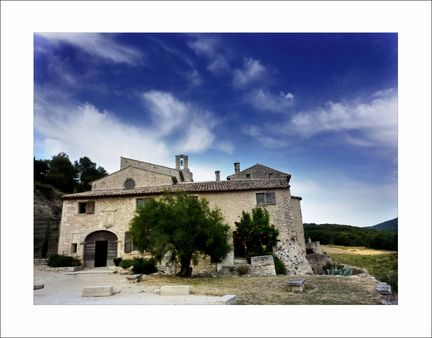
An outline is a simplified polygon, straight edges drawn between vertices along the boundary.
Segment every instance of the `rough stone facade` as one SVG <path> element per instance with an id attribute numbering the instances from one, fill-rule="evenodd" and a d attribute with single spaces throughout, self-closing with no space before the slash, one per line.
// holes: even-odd
<path id="1" fill-rule="evenodd" d="M 281 178 L 285 179 L 285 178 L 289 179 L 292 175 L 287 174 L 260 164 L 255 165 L 240 172 L 240 165 L 237 161 L 235 164 L 235 169 L 236 173 L 227 177 L 228 180 L 232 180 L 255 179 L 264 179 Z"/>
<path id="2" fill-rule="evenodd" d="M 129 223 L 135 213 L 138 199 L 151 197 L 159 199 L 162 195 L 162 188 L 170 187 L 174 190 L 187 192 L 199 198 L 207 199 L 211 208 L 219 208 L 223 214 L 224 220 L 235 231 L 235 222 L 240 221 L 242 211 L 249 211 L 258 206 L 264 207 L 269 211 L 271 223 L 279 230 L 279 240 L 275 253 L 285 264 L 289 274 L 296 274 L 313 273 L 305 255 L 303 228 L 300 224 L 301 220 L 300 202 L 299 198 L 291 198 L 287 177 L 286 179 L 257 180 L 253 182 L 236 181 L 185 183 L 173 184 L 156 187 L 123 191 L 117 191 L 115 187 L 108 191 L 100 190 L 98 185 L 90 192 L 67 195 L 64 197 L 59 245 L 59 253 L 80 257 L 84 257 L 84 249 L 87 237 L 97 231 L 109 231 L 117 237 L 117 257 L 126 257 L 134 254 L 125 252 L 126 233 L 129 228 Z M 269 192 L 274 193 L 275 200 L 268 204 L 257 204 L 257 194 Z M 113 186 L 117 187 L 129 175 L 121 175 L 117 172 L 107 177 L 105 182 L 113 182 Z M 218 271 L 224 266 L 234 266 L 234 251 L 230 252 L 222 263 L 216 265 Z M 80 204 L 94 201 L 94 209 L 89 213 L 81 213 Z M 139 172 L 134 167 L 127 167 L 121 170 L 131 174 Z M 213 270 L 214 266 L 209 267 L 204 264 L 200 268 Z M 141 182 L 139 176 L 133 176 L 134 180 Z M 112 261 L 106 265 L 114 265 Z M 169 177 L 163 174 L 159 177 Z"/>

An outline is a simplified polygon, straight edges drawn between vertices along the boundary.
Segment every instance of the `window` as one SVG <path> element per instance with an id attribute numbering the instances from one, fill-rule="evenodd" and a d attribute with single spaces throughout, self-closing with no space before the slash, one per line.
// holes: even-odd
<path id="1" fill-rule="evenodd" d="M 137 198 L 136 201 L 136 208 L 137 210 L 142 207 L 144 206 L 145 202 L 145 198 Z"/>
<path id="2" fill-rule="evenodd" d="M 89 201 L 85 202 L 79 202 L 78 205 L 78 210 L 79 214 L 94 214 L 95 206 L 95 201 Z"/>
<path id="3" fill-rule="evenodd" d="M 131 237 L 130 232 L 125 232 L 124 252 L 127 253 L 129 253 L 134 250 L 134 247 L 133 242 Z"/>
<path id="4" fill-rule="evenodd" d="M 180 166 L 180 169 L 184 169 L 184 159 L 182 158 L 181 157 L 179 162 Z"/>
<path id="5" fill-rule="evenodd" d="M 77 243 L 72 243 L 71 246 L 71 253 L 77 253 Z"/>
<path id="6" fill-rule="evenodd" d="M 251 178 L 251 174 L 246 174 L 246 178 L 249 179 Z"/>
<path id="7" fill-rule="evenodd" d="M 268 177 L 269 179 L 273 178 L 273 173 L 268 173 Z"/>
<path id="8" fill-rule="evenodd" d="M 135 187 L 135 182 L 134 180 L 129 178 L 130 179 L 127 179 L 124 183 L 124 185 L 125 189 L 129 190 L 130 189 L 134 189 Z"/>
<path id="9" fill-rule="evenodd" d="M 265 193 L 256 193 L 257 206 L 258 205 L 263 205 L 272 204 L 276 204 L 275 196 L 275 192 L 267 192 Z"/>

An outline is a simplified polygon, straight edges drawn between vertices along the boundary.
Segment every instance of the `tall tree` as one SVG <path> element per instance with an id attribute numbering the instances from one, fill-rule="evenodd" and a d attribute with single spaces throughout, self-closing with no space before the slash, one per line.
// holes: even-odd
<path id="1" fill-rule="evenodd" d="M 47 176 L 47 182 L 49 183 L 61 191 L 65 193 L 69 193 L 73 192 L 77 185 L 77 180 L 76 182 L 78 172 L 69 159 L 68 154 L 62 152 L 57 155 L 54 155 L 50 161 L 50 167 Z"/>
<path id="2" fill-rule="evenodd" d="M 79 181 L 78 182 L 78 191 L 85 191 L 90 190 L 90 182 L 94 181 L 107 175 L 109 175 L 104 168 L 100 166 L 98 168 L 96 163 L 91 161 L 87 156 L 79 158 L 79 161 L 75 161 L 74 167 L 78 172 Z"/>
<path id="3" fill-rule="evenodd" d="M 235 244 L 238 250 L 243 252 L 248 259 L 252 256 L 256 256 L 270 254 L 273 252 L 273 248 L 277 243 L 277 236 L 279 235 L 279 231 L 274 226 L 270 224 L 270 219 L 268 211 L 263 208 L 254 208 L 252 211 L 252 217 L 250 213 L 243 211 L 240 222 L 236 222 Z"/>
<path id="4" fill-rule="evenodd" d="M 39 182 L 42 183 L 47 183 L 47 178 L 50 167 L 50 161 L 48 160 L 36 160 L 34 157 L 34 180 Z"/>
<path id="5" fill-rule="evenodd" d="M 210 210 L 207 199 L 197 199 L 184 193 L 173 195 L 166 195 L 160 200 L 150 199 L 145 202 L 144 206 L 139 208 L 130 225 L 132 238 L 139 249 L 151 251 L 155 258 L 160 261 L 165 255 L 170 254 L 172 260 L 180 260 L 181 269 L 178 275 L 185 277 L 191 276 L 192 270 L 190 266 L 191 260 L 196 259 L 200 252 L 210 256 L 212 262 L 220 262 L 230 250 L 229 239 L 229 226 L 223 222 L 222 214 L 219 209 Z"/>

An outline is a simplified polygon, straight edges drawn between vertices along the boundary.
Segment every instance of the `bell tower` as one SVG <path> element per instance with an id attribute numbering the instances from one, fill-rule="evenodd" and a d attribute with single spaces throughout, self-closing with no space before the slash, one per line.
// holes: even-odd
<path id="1" fill-rule="evenodd" d="M 192 174 L 189 170 L 188 165 L 188 156 L 183 154 L 181 154 L 175 156 L 176 164 L 176 170 L 178 170 L 182 172 L 184 177 L 184 180 L 187 182 L 191 182 L 193 181 Z"/>

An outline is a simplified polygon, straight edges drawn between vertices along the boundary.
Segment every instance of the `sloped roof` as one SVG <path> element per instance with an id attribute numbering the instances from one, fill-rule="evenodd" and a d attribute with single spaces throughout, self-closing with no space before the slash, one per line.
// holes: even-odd
<path id="1" fill-rule="evenodd" d="M 149 195 L 160 194 L 166 191 L 171 192 L 185 192 L 189 193 L 210 192 L 218 192 L 241 191 L 267 189 L 285 189 L 289 188 L 289 182 L 285 179 L 265 179 L 261 180 L 245 180 L 225 181 L 215 182 L 217 181 L 199 182 L 184 182 L 172 185 L 168 185 L 150 186 L 127 190 L 120 189 L 102 190 L 98 190 L 64 195 L 62 199 L 77 199 L 107 197 L 116 197 L 140 195 Z"/>
<path id="2" fill-rule="evenodd" d="M 283 172 L 280 171 L 269 167 L 261 164 L 259 163 L 256 164 L 246 169 L 242 170 L 238 173 L 235 173 L 231 175 L 227 176 L 227 178 L 230 178 L 254 168 L 258 167 L 275 172 L 285 175 L 286 175 L 289 177 L 291 177 L 291 175 L 287 173 Z"/>

